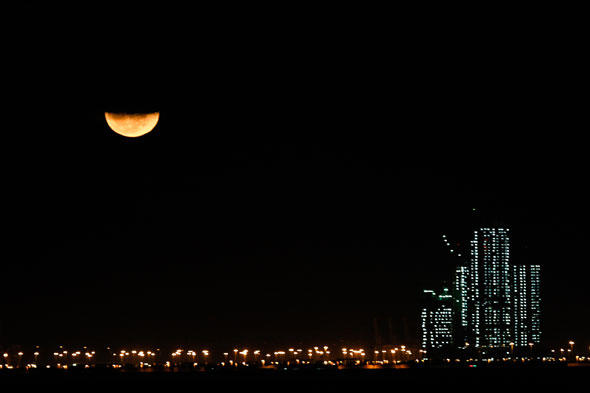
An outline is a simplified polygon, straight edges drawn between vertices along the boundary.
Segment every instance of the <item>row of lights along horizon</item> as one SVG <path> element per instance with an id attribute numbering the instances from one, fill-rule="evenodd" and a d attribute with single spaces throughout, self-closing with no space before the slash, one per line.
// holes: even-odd
<path id="1" fill-rule="evenodd" d="M 233 351 L 214 354 L 209 350 L 195 350 L 179 348 L 172 352 L 162 351 L 158 349 L 138 349 L 128 350 L 124 349 L 113 351 L 110 347 L 98 352 L 85 346 L 82 350 L 60 348 L 54 352 L 42 351 L 38 346 L 32 352 L 3 352 L 0 364 L 0 370 L 25 369 L 61 369 L 92 368 L 103 366 L 116 369 L 128 367 L 147 369 L 156 367 L 172 370 L 182 367 L 198 369 L 244 367 L 260 367 L 265 368 L 319 366 L 343 368 L 359 367 L 372 368 L 388 367 L 401 368 L 428 363 L 427 350 L 412 350 L 403 345 L 386 350 L 366 351 L 362 348 L 343 348 L 332 352 L 328 346 L 311 348 L 306 350 L 300 348 L 267 352 L 261 350 L 235 349 Z M 473 366 L 479 364 L 515 363 L 534 362 L 553 363 L 572 362 L 590 364 L 590 346 L 587 353 L 574 353 L 574 341 L 568 341 L 569 349 L 553 349 L 543 355 L 539 354 L 529 357 L 507 357 L 497 358 L 491 357 L 443 359 L 448 363 Z"/>
<path id="2" fill-rule="evenodd" d="M 100 354 L 86 347 L 81 350 L 65 350 L 61 345 L 58 351 L 42 356 L 39 347 L 35 347 L 35 352 L 29 354 L 27 361 L 23 360 L 25 353 L 21 351 L 15 353 L 3 352 L 3 361 L 0 368 L 10 369 L 17 368 L 37 368 L 39 364 L 43 364 L 47 369 L 52 367 L 66 369 L 74 367 L 88 368 L 100 364 L 116 368 L 131 366 L 143 368 L 155 366 L 174 367 L 190 365 L 194 367 L 201 366 L 235 367 L 242 366 L 268 366 L 283 365 L 288 366 L 318 364 L 333 365 L 357 365 L 364 364 L 368 353 L 362 348 L 341 348 L 339 355 L 333 354 L 328 346 L 308 348 L 305 352 L 302 348 L 265 352 L 261 350 L 235 349 L 230 352 L 223 352 L 221 361 L 219 352 L 216 359 L 212 356 L 212 352 L 208 350 L 195 351 L 180 348 L 170 353 L 164 352 L 159 349 L 147 350 L 126 350 L 114 351 L 109 347 Z M 388 350 L 379 351 L 379 357 L 376 350 L 372 360 L 387 364 L 399 364 L 415 359 L 413 352 L 404 345 Z"/>

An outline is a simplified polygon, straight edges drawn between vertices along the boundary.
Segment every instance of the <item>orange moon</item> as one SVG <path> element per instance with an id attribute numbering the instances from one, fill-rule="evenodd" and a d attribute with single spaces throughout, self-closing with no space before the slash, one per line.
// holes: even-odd
<path id="1" fill-rule="evenodd" d="M 159 112 L 149 113 L 119 113 L 105 112 L 105 118 L 108 125 L 114 132 L 127 137 L 139 137 L 148 133 L 153 130 L 159 120 Z"/>

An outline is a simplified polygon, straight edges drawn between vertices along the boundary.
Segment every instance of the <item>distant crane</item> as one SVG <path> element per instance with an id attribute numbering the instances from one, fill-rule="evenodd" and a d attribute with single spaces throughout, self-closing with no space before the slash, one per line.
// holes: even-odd
<path id="1" fill-rule="evenodd" d="M 461 243 L 458 242 L 453 246 L 448 237 L 444 234 L 443 233 L 442 238 L 443 243 L 448 250 L 450 254 L 454 256 L 459 258 L 463 256 L 463 252 Z"/>
<path id="2" fill-rule="evenodd" d="M 468 257 L 469 255 L 469 250 L 467 246 L 466 248 L 466 243 L 456 242 L 452 242 L 447 235 L 443 233 L 442 236 L 442 240 L 445 247 L 452 256 L 459 258 Z M 476 208 L 472 208 L 472 215 L 474 219 L 479 218 L 480 214 L 479 210 Z"/>

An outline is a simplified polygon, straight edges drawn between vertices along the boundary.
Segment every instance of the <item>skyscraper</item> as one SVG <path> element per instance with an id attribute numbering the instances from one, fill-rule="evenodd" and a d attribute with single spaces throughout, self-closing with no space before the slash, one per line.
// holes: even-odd
<path id="1" fill-rule="evenodd" d="M 454 343 L 464 343 L 468 341 L 469 323 L 468 305 L 469 285 L 469 268 L 461 264 L 456 267 L 455 274 L 453 297 L 454 299 Z"/>
<path id="2" fill-rule="evenodd" d="M 430 350 L 447 347 L 453 344 L 453 325 L 454 321 L 453 314 L 453 297 L 447 288 L 443 288 L 443 291 L 438 295 L 432 290 L 424 290 L 424 296 L 421 313 L 421 346 L 423 349 Z"/>
<path id="3" fill-rule="evenodd" d="M 510 257 L 510 245 L 509 230 L 502 228 L 482 228 L 475 231 L 471 245 L 471 252 L 469 266 L 469 279 L 466 310 L 469 329 L 468 338 L 476 347 L 503 346 L 508 346 L 511 341 L 511 302 L 511 272 L 509 263 Z"/>
<path id="4" fill-rule="evenodd" d="M 455 279 L 454 283 L 455 289 L 455 300 L 457 312 L 458 324 L 464 328 L 468 327 L 468 310 L 467 306 L 468 302 L 469 274 L 468 275 L 469 269 L 465 266 L 460 265 L 456 267 L 455 275 Z"/>
<path id="5" fill-rule="evenodd" d="M 512 311 L 512 334 L 514 345 L 523 347 L 532 344 L 539 344 L 541 334 L 540 317 L 540 265 L 516 265 L 512 267 L 512 288 L 513 292 Z"/>

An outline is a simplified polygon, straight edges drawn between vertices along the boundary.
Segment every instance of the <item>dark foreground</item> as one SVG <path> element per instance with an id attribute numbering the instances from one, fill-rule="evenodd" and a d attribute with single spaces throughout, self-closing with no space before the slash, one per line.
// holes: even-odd
<path id="1" fill-rule="evenodd" d="M 105 369 L 93 369 L 62 372 L 61 370 L 35 370 L 27 372 L 0 372 L 0 386 L 15 384 L 21 385 L 36 384 L 107 384 L 113 387 L 124 387 L 140 385 L 151 386 L 177 384 L 198 387 L 203 386 L 212 387 L 235 383 L 241 386 L 252 385 L 258 388 L 302 387 L 311 383 L 325 383 L 334 384 L 344 387 L 359 387 L 364 384 L 386 383 L 392 386 L 414 387 L 426 385 L 434 385 L 459 389 L 480 390 L 491 386 L 508 388 L 534 386 L 548 386 L 579 387 L 586 391 L 590 386 L 590 367 L 545 367 L 491 368 L 465 368 L 379 369 L 375 370 L 359 369 L 336 370 L 332 369 L 274 370 L 215 370 L 204 372 L 152 372 L 124 371 Z"/>

